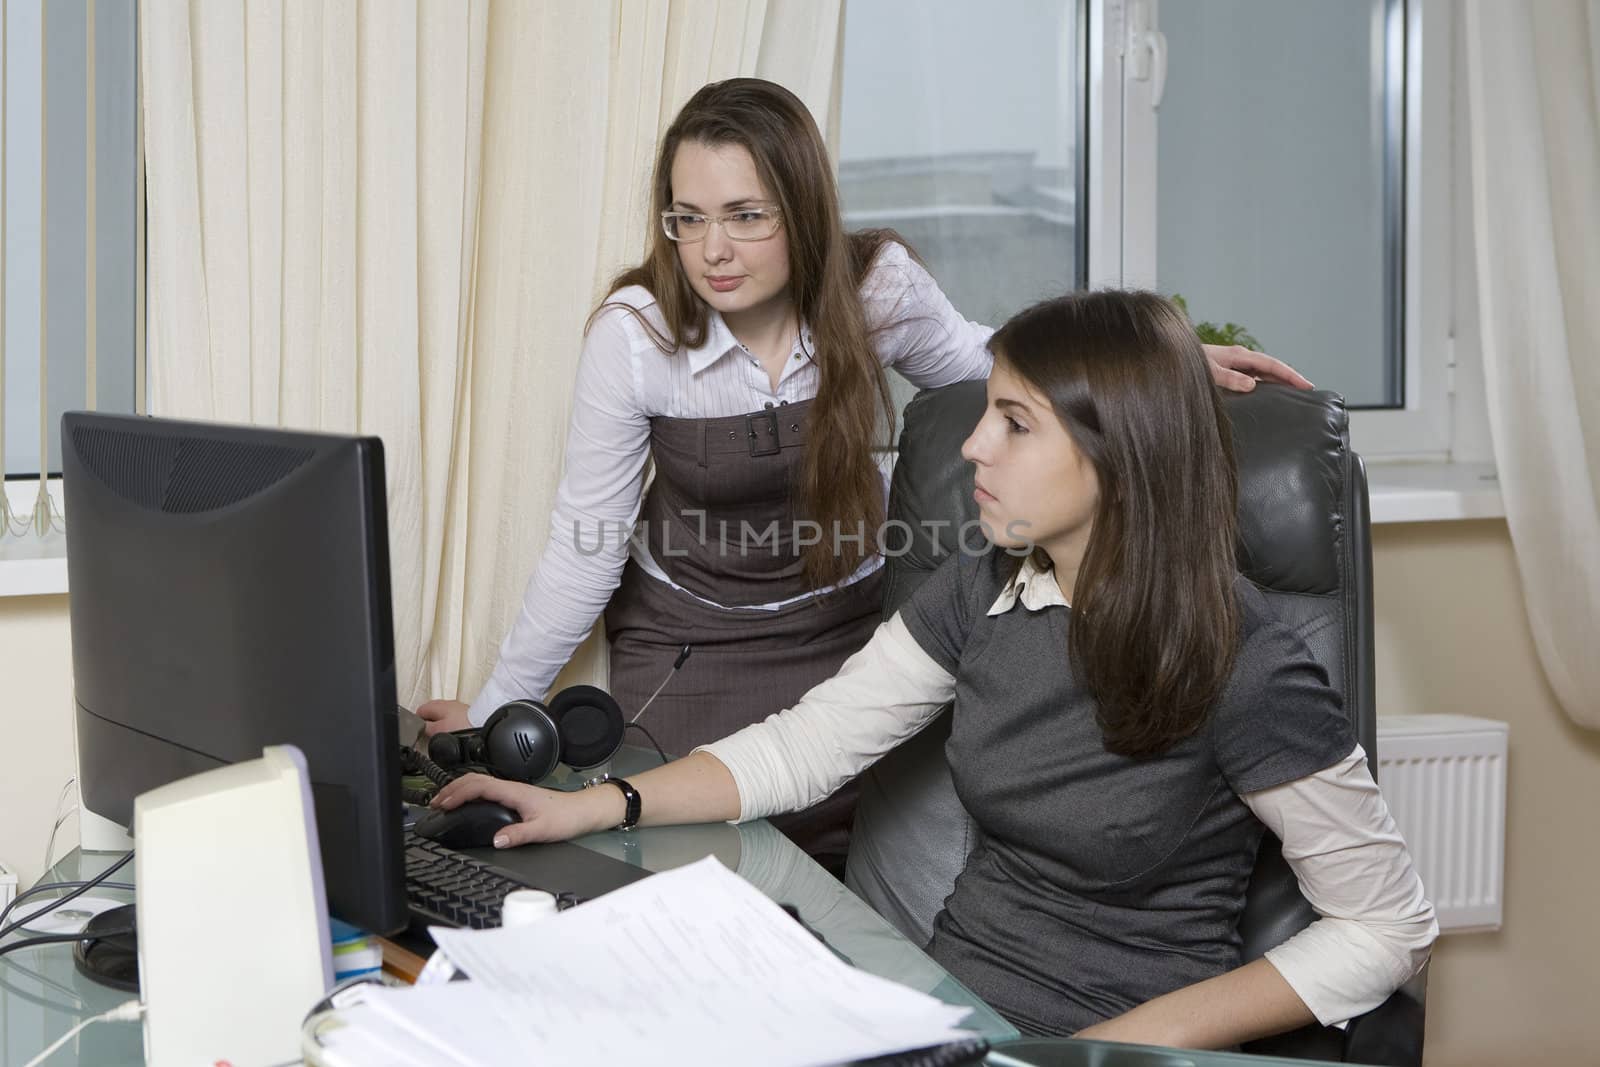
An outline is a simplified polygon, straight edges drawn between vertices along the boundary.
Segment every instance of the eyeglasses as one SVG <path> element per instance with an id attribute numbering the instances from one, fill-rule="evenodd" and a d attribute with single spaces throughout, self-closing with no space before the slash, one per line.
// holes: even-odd
<path id="1" fill-rule="evenodd" d="M 730 240 L 744 242 L 766 240 L 776 233 L 780 224 L 781 210 L 775 206 L 753 206 L 731 213 L 713 216 L 693 212 L 663 211 L 661 215 L 663 230 L 667 239 L 680 243 L 694 243 L 704 240 L 709 234 L 713 224 L 721 224 L 725 234 Z"/>

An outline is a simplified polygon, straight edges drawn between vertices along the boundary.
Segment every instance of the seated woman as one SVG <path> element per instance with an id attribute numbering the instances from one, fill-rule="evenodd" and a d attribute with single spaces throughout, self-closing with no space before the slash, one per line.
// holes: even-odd
<path id="1" fill-rule="evenodd" d="M 1422 966 L 1437 931 L 1432 911 L 1324 670 L 1235 568 L 1236 482 L 1228 424 L 1192 328 L 1172 304 L 1150 293 L 1074 293 L 1025 310 L 993 335 L 987 409 L 962 451 L 976 467 L 976 497 L 990 544 L 952 556 L 833 678 L 813 688 L 796 706 L 633 780 L 642 824 L 754 818 L 812 805 L 955 703 L 947 754 L 958 794 L 982 833 L 937 920 L 929 952 L 1023 1031 L 1193 1047 L 1222 1047 L 1312 1022 L 1337 1023 L 1375 1007 Z M 440 791 L 437 806 L 488 797 L 522 813 L 496 845 L 563 839 L 624 822 L 628 790 L 602 787 L 570 795 L 471 775 Z M 1320 920 L 1258 960 L 1241 966 L 1237 924 L 1263 829 L 1273 830 Z"/>

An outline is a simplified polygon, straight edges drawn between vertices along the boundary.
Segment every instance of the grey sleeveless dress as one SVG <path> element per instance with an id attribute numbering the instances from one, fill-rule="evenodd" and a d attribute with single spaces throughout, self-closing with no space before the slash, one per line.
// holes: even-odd
<path id="1" fill-rule="evenodd" d="M 865 644 L 879 621 L 882 571 L 821 596 L 809 596 L 797 540 L 810 535 L 794 510 L 793 491 L 806 446 L 808 402 L 775 406 L 747 415 L 710 419 L 651 418 L 651 445 L 656 477 L 643 503 L 637 535 L 672 584 L 658 580 L 631 559 L 604 615 L 611 652 L 611 689 L 630 718 L 663 680 L 684 643 L 694 646 L 690 658 L 640 720 L 670 755 L 680 755 L 794 704 L 808 689 L 834 674 L 845 659 Z M 789 836 L 826 866 L 841 868 L 857 791 L 853 783 L 808 811 L 772 820 Z M 802 598 L 775 610 L 752 606 Z"/>

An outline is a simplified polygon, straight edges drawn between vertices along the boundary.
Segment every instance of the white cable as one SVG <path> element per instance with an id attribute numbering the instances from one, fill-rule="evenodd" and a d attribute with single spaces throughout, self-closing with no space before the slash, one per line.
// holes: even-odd
<path id="1" fill-rule="evenodd" d="M 80 809 L 74 804 L 58 817 L 53 825 L 51 833 L 48 839 L 44 860 L 41 867 L 41 876 L 50 870 L 53 856 L 55 840 L 60 827 L 75 813 Z"/>
<path id="2" fill-rule="evenodd" d="M 63 813 L 63 806 L 66 801 L 70 791 L 77 780 L 75 775 L 68 778 L 59 794 L 55 808 L 54 823 L 48 842 L 44 862 L 41 868 L 41 877 L 49 870 L 51 856 L 57 831 L 68 816 L 78 807 L 75 803 L 71 809 Z"/>
<path id="3" fill-rule="evenodd" d="M 85 1028 L 94 1023 L 102 1021 L 137 1021 L 145 1011 L 145 1006 L 137 1000 L 129 1000 L 101 1014 L 81 1021 L 31 1060 L 23 1067 L 37 1067 Z"/>

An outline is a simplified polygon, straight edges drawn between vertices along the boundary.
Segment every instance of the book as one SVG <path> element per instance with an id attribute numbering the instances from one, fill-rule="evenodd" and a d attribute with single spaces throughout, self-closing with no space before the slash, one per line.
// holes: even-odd
<path id="1" fill-rule="evenodd" d="M 335 983 L 359 976 L 374 973 L 381 969 L 383 964 L 383 948 L 378 939 L 367 932 L 348 923 L 330 917 L 329 925 Z"/>

